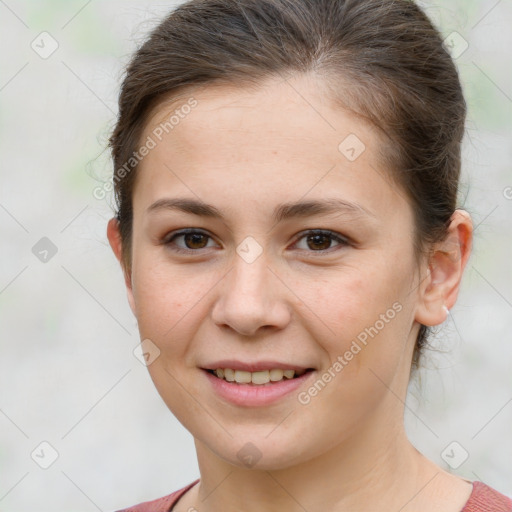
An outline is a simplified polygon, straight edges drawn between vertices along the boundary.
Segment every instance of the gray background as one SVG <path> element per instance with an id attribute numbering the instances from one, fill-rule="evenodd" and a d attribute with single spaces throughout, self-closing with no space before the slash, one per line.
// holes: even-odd
<path id="1" fill-rule="evenodd" d="M 145 367 L 132 354 L 140 338 L 126 299 L 122 275 L 105 237 L 106 223 L 112 215 L 112 198 L 96 200 L 92 190 L 108 180 L 112 170 L 105 142 L 115 121 L 118 88 L 123 68 L 134 48 L 174 3 L 143 0 L 62 0 L 58 1 L 0 0 L 0 305 L 0 511 L 108 511 L 167 494 L 199 477 L 192 437 L 169 412 L 155 390 Z M 463 204 L 472 215 L 476 226 L 474 251 L 468 266 L 459 300 L 433 342 L 439 351 L 427 353 L 423 369 L 412 383 L 406 409 L 407 429 L 416 447 L 440 465 L 469 479 L 483 481 L 512 496 L 512 276 L 511 260 L 512 188 L 512 58 L 512 4 L 504 0 L 451 0 L 422 3 L 449 41 L 463 81 L 469 109 L 464 155 Z M 55 52 L 48 56 L 52 44 L 59 44 Z"/>

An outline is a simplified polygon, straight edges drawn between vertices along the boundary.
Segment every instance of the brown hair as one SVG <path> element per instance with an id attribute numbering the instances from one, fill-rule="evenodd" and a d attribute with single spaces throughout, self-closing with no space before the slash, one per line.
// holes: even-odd
<path id="1" fill-rule="evenodd" d="M 114 188 L 123 247 L 123 265 L 131 272 L 132 199 L 138 163 L 132 157 L 138 146 L 149 115 L 159 103 L 206 84 L 256 85 L 267 78 L 300 73 L 314 72 L 321 76 L 339 104 L 371 122 L 385 134 L 389 141 L 381 152 L 391 171 L 391 176 L 401 187 L 414 210 L 416 229 L 414 244 L 417 255 L 425 254 L 433 242 L 444 240 L 450 218 L 456 207 L 460 167 L 460 155 L 466 112 L 466 106 L 456 68 L 445 48 L 440 34 L 420 8 L 409 0 L 190 0 L 176 8 L 154 29 L 128 65 L 119 98 L 119 117 L 109 141 L 114 164 Z M 413 363 L 416 367 L 429 330 L 422 324 L 416 342 Z"/>

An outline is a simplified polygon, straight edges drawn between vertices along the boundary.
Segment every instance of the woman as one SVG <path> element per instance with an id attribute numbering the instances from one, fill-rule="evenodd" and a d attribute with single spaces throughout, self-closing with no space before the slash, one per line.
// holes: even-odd
<path id="1" fill-rule="evenodd" d="M 512 511 L 512 500 L 480 482 L 471 482 L 448 473 L 419 453 L 407 438 L 402 420 L 409 376 L 418 365 L 429 327 L 443 323 L 455 302 L 472 243 L 471 217 L 456 205 L 466 110 L 457 71 L 435 28 L 421 10 L 409 0 L 192 0 L 175 9 L 154 31 L 129 64 L 119 99 L 120 115 L 110 141 L 115 168 L 114 183 L 119 210 L 107 228 L 109 242 L 124 271 L 129 303 L 138 323 L 144 356 L 153 382 L 168 407 L 194 437 L 201 478 L 166 497 L 125 509 L 133 511 L 339 511 L 394 510 L 406 512 Z"/>

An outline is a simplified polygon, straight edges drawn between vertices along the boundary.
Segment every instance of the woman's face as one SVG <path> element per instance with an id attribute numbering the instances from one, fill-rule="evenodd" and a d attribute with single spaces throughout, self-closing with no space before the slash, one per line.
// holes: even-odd
<path id="1" fill-rule="evenodd" d="M 396 397 L 405 395 L 418 325 L 416 318 L 422 282 L 413 252 L 413 213 L 402 191 L 390 180 L 379 157 L 379 147 L 387 142 L 371 126 L 329 102 L 317 78 L 302 77 L 286 81 L 269 81 L 259 92 L 226 87 L 208 88 L 193 94 L 193 101 L 158 107 L 147 126 L 141 142 L 149 147 L 139 166 L 133 201 L 134 211 L 130 302 L 149 356 L 149 372 L 164 402 L 195 438 L 224 460 L 234 464 L 272 469 L 283 468 L 317 457 L 347 442 L 353 443 L 364 430 L 366 439 L 380 439 L 388 431 L 401 428 L 403 403 Z M 237 380 L 284 379 L 266 384 L 229 382 L 207 371 L 219 368 L 237 370 Z M 300 378 L 289 380 L 279 370 L 308 369 Z"/>

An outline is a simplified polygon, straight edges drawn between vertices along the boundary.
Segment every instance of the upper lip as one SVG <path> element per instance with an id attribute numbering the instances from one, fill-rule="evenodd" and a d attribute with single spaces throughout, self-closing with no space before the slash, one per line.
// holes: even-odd
<path id="1" fill-rule="evenodd" d="M 273 369 L 294 370 L 298 371 L 312 369 L 312 367 L 299 365 L 276 361 L 267 360 L 263 361 L 244 362 L 235 360 L 219 360 L 203 367 L 203 369 L 209 370 L 224 369 L 228 368 L 228 369 L 252 372 L 269 370 Z"/>

